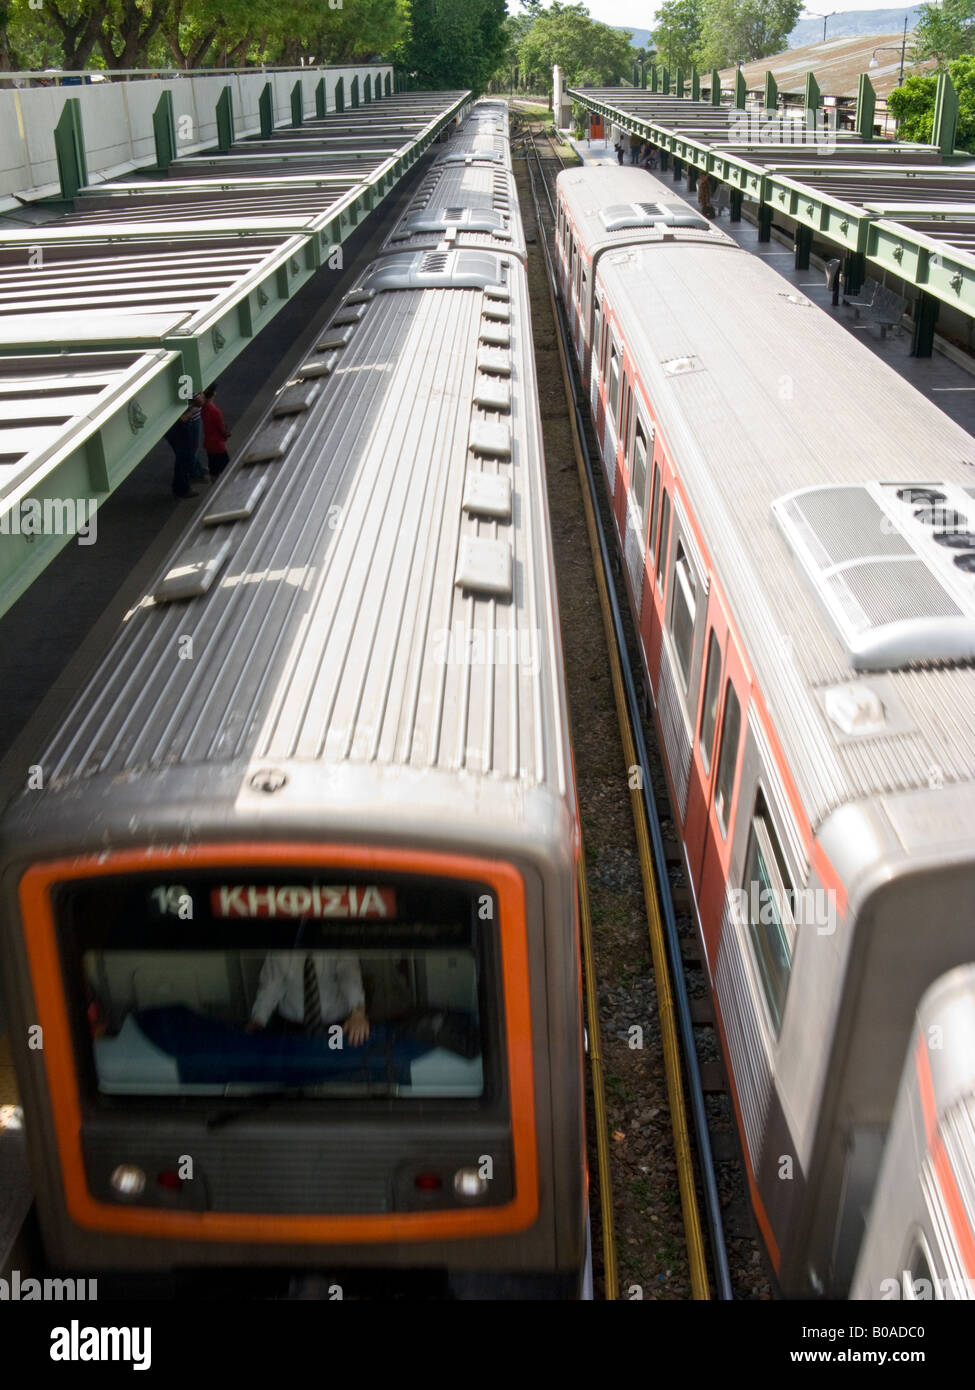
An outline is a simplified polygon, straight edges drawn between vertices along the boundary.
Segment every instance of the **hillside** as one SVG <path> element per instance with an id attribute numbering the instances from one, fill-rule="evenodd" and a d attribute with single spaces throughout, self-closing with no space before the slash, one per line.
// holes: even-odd
<path id="1" fill-rule="evenodd" d="M 827 39 L 873 35 L 883 35 L 902 31 L 905 18 L 909 20 L 909 31 L 913 29 L 914 23 L 924 7 L 917 5 L 910 7 L 852 11 L 829 16 L 827 26 Z M 789 36 L 787 47 L 793 48 L 822 41 L 823 19 L 807 18 L 799 21 Z M 637 48 L 648 48 L 653 30 L 637 29 L 632 31 L 632 45 Z M 624 31 L 627 26 L 613 26 Z"/>

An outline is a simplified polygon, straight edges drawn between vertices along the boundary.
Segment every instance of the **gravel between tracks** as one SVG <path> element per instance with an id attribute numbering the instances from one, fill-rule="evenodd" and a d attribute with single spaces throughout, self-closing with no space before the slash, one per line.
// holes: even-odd
<path id="1" fill-rule="evenodd" d="M 544 256 L 537 239 L 529 247 L 529 279 L 563 641 L 592 919 L 607 1102 L 620 1298 L 687 1299 L 691 1293 L 638 854 L 598 598 L 549 299 Z M 736 1298 L 768 1298 L 771 1292 L 748 1206 L 737 1138 L 727 1095 L 707 1097 Z M 590 1189 L 595 1217 L 593 1239 L 597 1299 L 603 1295 L 595 1143 L 590 1105 Z M 528 238 L 538 237 L 525 160 L 515 157 L 515 172 Z M 645 727 L 658 803 L 666 806 L 666 787 L 652 726 Z M 721 1062 L 714 1030 L 705 1029 L 700 1060 Z M 678 924 L 688 946 L 696 940 L 695 924 L 678 908 Z M 708 997 L 701 969 L 690 976 L 691 997 Z M 633 1025 L 642 1029 L 642 1047 L 631 1047 Z M 664 822 L 664 837 L 674 839 L 673 825 Z M 671 878 L 678 889 L 683 877 L 676 869 Z M 632 630 L 628 633 L 632 659 L 635 655 Z"/>

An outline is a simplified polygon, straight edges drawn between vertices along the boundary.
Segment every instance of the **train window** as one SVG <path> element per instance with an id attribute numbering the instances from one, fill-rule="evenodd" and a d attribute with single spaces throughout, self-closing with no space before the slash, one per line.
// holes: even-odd
<path id="1" fill-rule="evenodd" d="M 619 422 L 621 379 L 620 368 L 620 354 L 614 343 L 610 349 L 609 383 L 608 388 L 608 403 L 611 415 L 615 423 Z"/>
<path id="2" fill-rule="evenodd" d="M 649 452 L 647 436 L 642 420 L 637 417 L 634 435 L 631 494 L 639 512 L 642 528 L 646 519 L 648 474 L 648 460 Z"/>
<path id="3" fill-rule="evenodd" d="M 601 323 L 601 306 L 597 298 L 594 308 L 594 318 L 592 340 L 592 351 L 593 359 L 591 369 L 593 377 L 598 376 L 599 368 Z"/>
<path id="4" fill-rule="evenodd" d="M 630 420 L 632 405 L 632 390 L 625 373 L 623 379 L 622 398 L 624 403 L 620 436 L 623 448 L 624 456 L 629 457 L 629 442 Z"/>
<path id="5" fill-rule="evenodd" d="M 655 464 L 654 469 L 651 502 L 651 521 L 648 552 L 652 560 L 656 552 L 656 545 L 658 518 L 658 509 L 661 480 L 660 466 Z"/>
<path id="6" fill-rule="evenodd" d="M 721 648 L 714 629 L 710 631 L 699 741 L 699 746 L 705 773 L 710 771 L 717 715 L 721 667 Z"/>
<path id="7" fill-rule="evenodd" d="M 663 579 L 666 566 L 666 562 L 669 534 L 670 504 L 668 492 L 664 490 L 661 508 L 660 541 L 656 572 L 656 577 L 658 590 L 663 594 Z"/>
<path id="8" fill-rule="evenodd" d="M 746 861 L 744 884 L 747 920 L 750 940 L 769 1014 L 776 1034 L 780 1029 L 792 966 L 795 927 L 792 909 L 794 891 L 787 877 L 780 845 L 763 798 L 759 793 L 752 823 Z"/>
<path id="9" fill-rule="evenodd" d="M 726 684 L 724 711 L 722 725 L 720 749 L 715 790 L 715 809 L 723 837 L 727 834 L 739 742 L 741 718 L 740 703 L 733 684 L 729 678 Z"/>
<path id="10" fill-rule="evenodd" d="M 674 583 L 672 587 L 671 630 L 676 658 L 684 689 L 688 687 L 693 642 L 696 607 L 696 589 L 694 576 L 682 542 L 677 540 L 674 568 Z"/>
<path id="11" fill-rule="evenodd" d="M 416 880 L 290 869 L 286 870 L 188 870 L 179 883 L 163 883 L 149 875 L 69 885 L 60 891 L 59 911 L 66 965 L 77 982 L 77 1036 L 95 1094 L 137 1100 L 153 1096 L 263 1096 L 273 1092 L 308 1099 L 395 1097 L 475 1098 L 498 1092 L 499 987 L 496 920 L 489 934 L 480 924 L 486 886 Z"/>

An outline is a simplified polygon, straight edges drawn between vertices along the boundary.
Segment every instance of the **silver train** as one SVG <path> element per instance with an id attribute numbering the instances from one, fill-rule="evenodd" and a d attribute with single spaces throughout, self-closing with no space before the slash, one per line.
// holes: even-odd
<path id="1" fill-rule="evenodd" d="M 756 1217 L 782 1290 L 796 1296 L 863 1297 L 901 1286 L 919 1248 L 947 1297 L 972 1297 L 975 1147 L 971 1031 L 953 1020 L 971 1016 L 975 938 L 970 906 L 975 866 L 975 441 L 783 279 L 641 169 L 588 168 L 559 176 L 559 283 L 590 394 L 608 491 L 714 999 Z M 915 1012 L 944 1024 L 944 1049 L 931 1056 L 926 1088 L 913 1098 Z M 920 1103 L 926 1130 L 910 1123 Z"/>
<path id="2" fill-rule="evenodd" d="M 582 1039 L 576 879 L 579 842 L 522 237 L 513 196 L 504 246 L 437 238 L 424 250 L 409 219 L 358 280 L 128 616 L 84 693 L 36 759 L 44 784 L 15 798 L 0 825 L 0 953 L 44 1247 L 55 1267 L 150 1269 L 243 1265 L 441 1270 L 453 1290 L 571 1296 L 581 1292 L 587 1253 Z M 504 124 L 492 103 L 475 107 L 469 125 L 504 141 Z M 480 208 L 481 182 L 452 177 L 449 198 Z"/>

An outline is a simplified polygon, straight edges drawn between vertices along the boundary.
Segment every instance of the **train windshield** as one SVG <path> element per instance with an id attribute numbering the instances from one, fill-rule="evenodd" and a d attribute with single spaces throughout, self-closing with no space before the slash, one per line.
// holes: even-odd
<path id="1" fill-rule="evenodd" d="M 452 881 L 376 880 L 289 871 L 287 875 L 191 872 L 178 882 L 147 877 L 93 880 L 63 887 L 58 902 L 67 970 L 79 983 L 76 1025 L 95 1091 L 107 1097 L 284 1095 L 315 1098 L 387 1097 L 480 1098 L 488 1091 L 497 1011 L 490 1002 L 498 975 L 496 936 L 483 929 L 496 923 L 493 894 L 482 885 L 458 886 Z"/>

